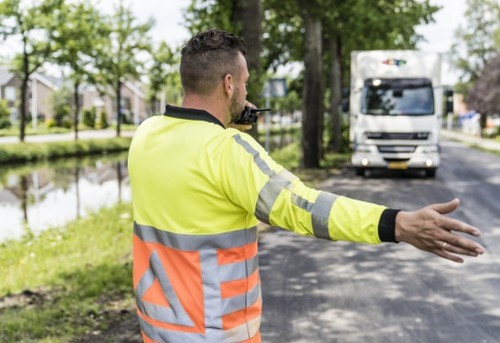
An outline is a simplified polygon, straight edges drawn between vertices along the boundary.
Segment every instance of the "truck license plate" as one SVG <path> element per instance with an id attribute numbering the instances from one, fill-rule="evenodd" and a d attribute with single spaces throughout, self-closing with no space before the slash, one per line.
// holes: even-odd
<path id="1" fill-rule="evenodd" d="M 405 162 L 389 162 L 388 168 L 391 169 L 407 169 L 408 167 L 407 163 Z"/>

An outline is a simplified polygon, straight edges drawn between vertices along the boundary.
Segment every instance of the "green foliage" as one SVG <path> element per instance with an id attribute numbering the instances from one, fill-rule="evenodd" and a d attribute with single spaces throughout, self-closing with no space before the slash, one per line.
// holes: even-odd
<path id="1" fill-rule="evenodd" d="M 95 128 L 98 129 L 105 129 L 109 127 L 108 117 L 106 112 L 103 109 L 99 114 L 99 116 L 96 122 Z"/>
<path id="2" fill-rule="evenodd" d="M 121 102 L 121 88 L 124 79 L 134 79 L 139 77 L 140 69 L 144 64 L 138 58 L 142 52 L 151 50 L 149 33 L 154 24 L 152 19 L 144 23 L 138 23 L 133 13 L 130 8 L 125 6 L 122 0 L 121 0 L 112 16 L 105 19 L 105 26 L 109 33 L 103 37 L 101 44 L 96 47 L 95 65 L 98 70 L 97 81 L 101 84 L 110 86 L 113 90 L 117 111 L 117 136 L 120 136 L 120 129 L 122 121 Z"/>
<path id="3" fill-rule="evenodd" d="M 156 102 L 159 94 L 161 93 L 160 97 L 165 97 L 166 99 L 167 94 L 178 93 L 180 96 L 180 84 L 180 80 L 177 76 L 178 72 L 178 65 L 179 61 L 176 58 L 172 50 L 165 42 L 161 42 L 157 48 L 153 50 L 152 55 L 153 64 L 148 70 L 149 81 L 150 81 L 148 93 L 148 101 L 150 102 L 152 111 L 156 113 Z M 164 110 L 161 108 L 160 112 Z"/>
<path id="4" fill-rule="evenodd" d="M 0 35 L 5 38 L 10 37 L 16 37 L 20 39 L 22 46 L 21 52 L 16 55 L 14 59 L 13 70 L 21 79 L 20 88 L 21 99 L 20 106 L 20 138 L 24 141 L 25 129 L 25 125 L 28 118 L 27 110 L 25 101 L 27 92 L 27 84 L 30 76 L 39 69 L 42 65 L 53 53 L 55 48 L 54 39 L 55 28 L 58 22 L 57 17 L 64 14 L 59 11 L 63 0 L 44 0 L 33 3 L 26 3 L 20 0 L 4 0 L 0 2 Z"/>
<path id="5" fill-rule="evenodd" d="M 450 55 L 455 66 L 462 74 L 460 81 L 456 91 L 461 93 L 466 94 L 478 79 L 487 61 L 494 57 L 496 53 L 500 50 L 500 3 L 495 0 L 467 0 L 467 8 L 461 24 L 455 33 L 455 42 L 453 43 Z"/>
<path id="6" fill-rule="evenodd" d="M 114 138 L 112 139 L 103 139 L 81 140 L 66 142 L 32 143 L 6 144 L 0 145 L 0 163 L 11 163 L 36 161 L 52 159 L 61 157 L 76 156 L 82 156 L 90 154 L 99 154 L 125 150 L 129 148 L 131 138 Z"/>
<path id="7" fill-rule="evenodd" d="M 82 120 L 84 125 L 90 128 L 95 128 L 96 126 L 96 111 L 95 107 L 90 108 L 92 109 L 87 109 L 83 110 L 83 116 Z"/>
<path id="8" fill-rule="evenodd" d="M 67 342 L 83 336 L 91 330 L 105 330 L 109 322 L 105 317 L 116 311 L 132 308 L 130 233 L 132 209 L 130 204 L 122 204 L 109 209 L 104 209 L 84 219 L 77 220 L 61 228 L 55 228 L 45 231 L 38 236 L 26 236 L 23 240 L 6 242 L 0 245 L 0 267 L 3 273 L 2 282 L 0 286 L 0 296 L 7 296 L 13 299 L 25 297 L 32 302 L 23 306 L 10 306 L 2 308 L 0 315 L 0 342 L 29 342 L 34 341 Z M 19 296 L 12 295 L 24 290 Z M 116 309 L 116 304 L 120 304 L 121 308 Z"/>
<path id="9" fill-rule="evenodd" d="M 4 99 L 0 101 L 0 129 L 3 129 L 11 127 L 10 117 L 10 113 L 8 107 L 7 101 Z"/>
<path id="10" fill-rule="evenodd" d="M 52 110 L 54 114 L 53 117 L 55 124 L 55 126 L 59 127 L 63 127 L 70 128 L 71 126 L 70 115 L 71 109 L 70 105 L 71 101 L 71 94 L 68 88 L 63 87 L 51 96 L 52 106 Z"/>

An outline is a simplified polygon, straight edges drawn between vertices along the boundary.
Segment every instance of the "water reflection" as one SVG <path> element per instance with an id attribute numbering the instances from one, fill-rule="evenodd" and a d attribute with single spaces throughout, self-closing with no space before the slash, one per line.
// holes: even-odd
<path id="1" fill-rule="evenodd" d="M 123 201 L 129 201 L 131 197 L 126 162 L 127 152 L 105 157 L 94 157 L 82 159 L 70 159 L 59 162 L 47 164 L 34 164 L 11 168 L 7 167 L 0 167 L 0 234 L 0 241 L 19 238 L 27 232 L 37 233 L 50 227 L 61 226 L 70 221 L 81 217 L 102 207 L 108 207 Z"/>

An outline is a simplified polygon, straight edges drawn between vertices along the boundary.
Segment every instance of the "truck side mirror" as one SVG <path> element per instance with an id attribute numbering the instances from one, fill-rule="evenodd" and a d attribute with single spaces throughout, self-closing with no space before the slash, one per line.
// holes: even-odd
<path id="1" fill-rule="evenodd" d="M 348 88 L 343 88 L 341 94 L 341 111 L 345 113 L 349 112 L 350 104 L 350 89 Z"/>
<path id="2" fill-rule="evenodd" d="M 446 101 L 445 109 L 446 113 L 453 113 L 454 109 L 453 98 L 453 94 L 454 94 L 453 90 L 449 89 L 448 89 L 445 91 Z"/>

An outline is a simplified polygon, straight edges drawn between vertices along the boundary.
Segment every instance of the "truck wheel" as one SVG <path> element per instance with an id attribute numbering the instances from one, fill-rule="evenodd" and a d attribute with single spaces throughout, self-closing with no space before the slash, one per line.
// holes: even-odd
<path id="1" fill-rule="evenodd" d="M 432 178 L 435 177 L 436 173 L 436 168 L 431 168 L 433 169 L 426 169 L 425 171 L 426 177 Z"/>
<path id="2" fill-rule="evenodd" d="M 365 174 L 365 169 L 363 168 L 355 168 L 355 174 L 358 176 L 364 176 Z"/>

